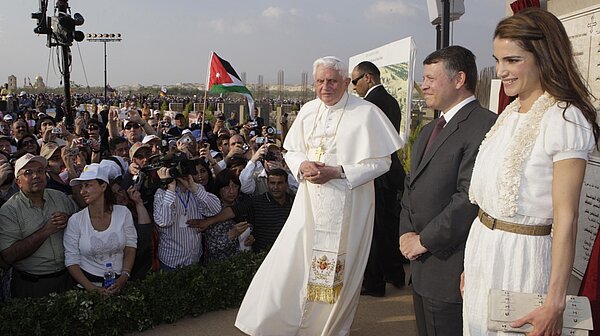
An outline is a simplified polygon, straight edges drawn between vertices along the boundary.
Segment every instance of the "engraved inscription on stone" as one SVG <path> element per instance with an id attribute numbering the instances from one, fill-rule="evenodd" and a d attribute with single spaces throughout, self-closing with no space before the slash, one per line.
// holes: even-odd
<path id="1" fill-rule="evenodd" d="M 586 9 L 566 15 L 561 18 L 573 46 L 575 59 L 584 79 L 588 82 L 589 88 L 596 97 L 600 97 L 600 4 Z M 594 104 L 597 110 L 600 110 L 600 100 L 596 100 Z"/>

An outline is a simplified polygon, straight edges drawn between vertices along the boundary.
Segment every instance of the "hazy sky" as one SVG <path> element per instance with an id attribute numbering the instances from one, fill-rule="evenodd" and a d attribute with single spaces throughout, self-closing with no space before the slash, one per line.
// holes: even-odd
<path id="1" fill-rule="evenodd" d="M 429 19 L 425 0 L 389 0 L 369 1 L 347 0 L 330 1 L 298 0 L 255 0 L 233 1 L 179 0 L 166 1 L 150 0 L 70 0 L 72 13 L 80 12 L 86 20 L 80 30 L 86 33 L 122 33 L 123 42 L 108 44 L 108 83 L 113 86 L 128 84 L 172 84 L 184 82 L 205 83 L 209 52 L 214 51 L 231 63 L 238 73 L 247 72 L 247 82 L 257 82 L 258 75 L 263 75 L 265 83 L 276 83 L 278 70 L 284 70 L 286 83 L 300 83 L 302 71 L 311 72 L 312 61 L 321 56 L 334 55 L 346 61 L 351 56 L 409 36 L 414 37 L 417 48 L 417 81 L 421 75 L 421 62 L 426 55 L 435 49 L 435 30 Z M 58 86 L 60 80 L 55 57 L 50 57 L 50 50 L 45 45 L 45 36 L 34 35 L 35 20 L 31 19 L 31 13 L 38 11 L 38 0 L 4 1 L 0 15 L 0 85 L 13 73 L 17 77 L 19 86 L 23 85 L 23 77 L 41 75 L 49 86 Z M 491 53 L 491 38 L 495 25 L 504 16 L 505 0 L 464 0 L 466 13 L 452 25 L 451 43 L 467 47 L 476 54 L 479 68 L 493 64 Z M 103 86 L 103 44 L 84 41 L 72 47 L 73 57 L 72 78 L 77 84 L 86 85 L 84 69 L 90 86 Z M 55 0 L 49 0 L 48 15 L 53 15 Z"/>

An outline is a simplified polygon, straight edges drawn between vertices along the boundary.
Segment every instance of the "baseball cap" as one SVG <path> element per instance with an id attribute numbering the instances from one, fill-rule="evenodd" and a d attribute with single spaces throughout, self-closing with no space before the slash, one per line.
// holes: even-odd
<path id="1" fill-rule="evenodd" d="M 59 150 L 61 146 L 54 142 L 50 142 L 43 144 L 40 151 L 40 155 L 46 159 L 50 159 L 54 154 L 56 150 Z"/>
<path id="2" fill-rule="evenodd" d="M 4 121 L 9 121 L 13 120 L 13 118 L 10 114 L 6 114 L 3 118 Z"/>
<path id="3" fill-rule="evenodd" d="M 142 148 L 150 148 L 150 146 L 141 142 L 136 142 L 136 143 L 132 145 L 129 151 L 130 159 L 134 159 L 133 158 L 138 150 Z"/>
<path id="4" fill-rule="evenodd" d="M 97 163 L 93 163 L 85 166 L 82 172 L 79 177 L 70 181 L 69 185 L 74 186 L 78 185 L 85 181 L 96 180 L 94 179 L 99 179 L 109 184 L 108 174 L 108 170 L 106 169 L 101 165 Z"/>
<path id="5" fill-rule="evenodd" d="M 107 171 L 107 176 L 109 180 L 113 180 L 118 177 L 122 177 L 123 168 L 122 166 L 113 160 L 109 159 L 104 159 L 99 163 L 102 169 Z"/>
<path id="6" fill-rule="evenodd" d="M 47 160 L 43 157 L 42 156 L 38 156 L 28 153 L 18 159 L 15 163 L 15 177 L 17 177 L 20 170 L 24 168 L 27 164 L 33 161 L 34 162 L 40 162 L 45 169 L 47 165 Z"/>
<path id="7" fill-rule="evenodd" d="M 146 144 L 155 139 L 161 140 L 160 139 L 158 136 L 154 135 L 150 134 L 152 135 L 147 135 L 143 138 L 142 143 L 145 144 Z"/>

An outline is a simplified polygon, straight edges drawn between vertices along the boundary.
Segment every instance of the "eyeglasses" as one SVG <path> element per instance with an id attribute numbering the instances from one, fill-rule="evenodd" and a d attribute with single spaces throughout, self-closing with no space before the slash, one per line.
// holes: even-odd
<path id="1" fill-rule="evenodd" d="M 359 77 L 356 78 L 351 81 L 354 86 L 358 85 L 357 84 L 360 80 L 361 79 L 365 76 L 366 73 L 361 74 Z"/>
<path id="2" fill-rule="evenodd" d="M 94 124 L 90 124 L 89 126 L 88 124 L 88 130 L 97 130 L 99 129 L 98 125 Z"/>
<path id="3" fill-rule="evenodd" d="M 133 129 L 131 128 L 139 129 L 140 127 L 140 125 L 135 123 L 133 124 L 130 123 L 128 124 L 124 127 L 124 129 L 129 130 Z"/>
<path id="4" fill-rule="evenodd" d="M 45 175 L 46 170 L 44 169 L 46 168 L 39 168 L 37 169 L 27 169 L 23 171 L 17 176 L 21 176 L 30 177 L 34 174 L 35 174 L 38 176 Z"/>
<path id="5" fill-rule="evenodd" d="M 24 146 L 35 145 L 36 143 L 36 141 L 34 140 L 25 140 L 27 141 L 23 141 L 22 144 Z"/>

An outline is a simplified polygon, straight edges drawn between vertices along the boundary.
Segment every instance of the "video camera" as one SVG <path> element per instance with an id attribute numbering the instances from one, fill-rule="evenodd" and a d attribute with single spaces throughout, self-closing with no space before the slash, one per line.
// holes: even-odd
<path id="1" fill-rule="evenodd" d="M 181 177 L 186 177 L 190 175 L 196 175 L 197 173 L 196 166 L 199 159 L 193 160 L 188 159 L 185 153 L 180 152 L 170 153 L 166 153 L 162 152 L 160 155 L 156 155 L 150 158 L 150 163 L 140 169 L 146 177 L 146 181 L 144 181 L 144 185 L 149 188 L 161 187 L 165 187 L 175 179 Z M 157 171 L 163 167 L 167 167 L 170 178 L 164 180 L 159 178 Z"/>

